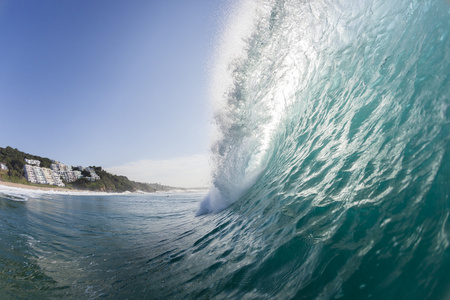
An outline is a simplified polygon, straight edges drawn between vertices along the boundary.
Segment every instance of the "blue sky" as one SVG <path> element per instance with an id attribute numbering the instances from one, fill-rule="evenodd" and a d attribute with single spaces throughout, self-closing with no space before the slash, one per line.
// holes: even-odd
<path id="1" fill-rule="evenodd" d="M 226 3 L 222 0 L 139 1 L 89 0 L 68 1 L 0 0 L 0 112 L 1 116 L 0 147 L 10 146 L 26 152 L 52 158 L 72 165 L 99 165 L 135 180 L 183 186 L 207 185 L 209 138 L 211 115 L 208 101 L 209 67 L 220 32 Z"/>

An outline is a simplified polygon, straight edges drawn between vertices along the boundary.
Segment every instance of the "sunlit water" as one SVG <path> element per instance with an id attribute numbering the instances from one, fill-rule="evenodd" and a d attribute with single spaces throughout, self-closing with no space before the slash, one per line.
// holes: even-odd
<path id="1" fill-rule="evenodd" d="M 450 299 L 450 293 L 450 95 L 450 9 L 447 1 L 247 1 L 230 13 L 230 23 L 225 27 L 223 43 L 217 53 L 217 68 L 212 85 L 217 137 L 212 145 L 213 184 L 208 194 L 100 195 L 4 194 L 1 199 L 0 290 L 5 298 L 49 298 L 246 299 Z"/>
<path id="2" fill-rule="evenodd" d="M 195 212 L 202 194 L 99 195 L 72 195 L 15 193 L 3 191 L 0 197 L 0 298 L 25 298 L 29 299 L 55 297 L 82 299 L 86 298 L 111 297 L 136 299 L 141 297 L 156 298 L 171 294 L 176 286 L 176 274 L 166 272 L 188 253 L 194 241 L 202 236 L 205 218 L 195 218 Z M 177 272 L 184 272 L 182 268 Z"/>

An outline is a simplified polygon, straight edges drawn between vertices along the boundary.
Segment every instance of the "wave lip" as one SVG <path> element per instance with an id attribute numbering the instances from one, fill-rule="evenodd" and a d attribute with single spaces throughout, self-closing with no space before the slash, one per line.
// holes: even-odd
<path id="1" fill-rule="evenodd" d="M 201 203 L 197 214 L 215 213 L 235 203 L 233 211 L 213 219 L 223 224 L 210 232 L 204 254 L 214 253 L 214 247 L 231 246 L 224 252 L 225 260 L 218 254 L 215 260 L 225 264 L 210 295 L 240 298 L 365 298 L 444 299 L 448 294 L 450 232 L 449 228 L 450 96 L 450 12 L 448 4 L 443 0 L 420 2 L 402 1 L 279 1 L 258 1 L 251 33 L 245 37 L 240 54 L 227 62 L 228 81 L 215 116 L 217 137 L 212 145 L 213 187 Z"/>
<path id="2" fill-rule="evenodd" d="M 223 55 L 218 55 L 216 72 L 212 86 L 212 97 L 215 108 L 215 138 L 212 144 L 213 184 L 208 195 L 202 200 L 197 214 L 215 213 L 227 207 L 236 201 L 266 174 L 270 173 L 258 187 L 279 186 L 279 193 L 304 193 L 308 191 L 336 201 L 353 202 L 356 191 L 363 189 L 371 190 L 376 181 L 404 176 L 409 180 L 416 178 L 410 174 L 421 160 L 433 160 L 426 166 L 431 183 L 445 151 L 445 125 L 448 120 L 448 48 L 448 4 L 439 2 L 433 4 L 415 3 L 400 0 L 395 2 L 371 1 L 356 3 L 349 1 L 339 1 L 334 4 L 321 1 L 296 3 L 283 1 L 253 1 L 237 14 L 233 15 L 222 43 Z M 389 193 L 389 189 L 378 195 L 363 200 L 370 202 L 382 201 Z M 267 189 L 256 194 L 270 194 Z M 418 151 L 414 156 L 405 151 Z M 431 150 L 426 154 L 421 147 Z"/>

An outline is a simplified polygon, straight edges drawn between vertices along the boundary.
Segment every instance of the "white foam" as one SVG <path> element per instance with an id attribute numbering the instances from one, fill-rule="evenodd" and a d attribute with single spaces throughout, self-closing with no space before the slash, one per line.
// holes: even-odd
<path id="1" fill-rule="evenodd" d="M 245 40 L 249 38 L 254 29 L 255 24 L 254 20 L 256 16 L 256 1 L 239 1 L 230 6 L 226 14 L 227 21 L 225 23 L 222 30 L 221 38 L 215 51 L 211 77 L 212 79 L 210 91 L 213 107 L 216 110 L 221 109 L 225 104 L 224 97 L 233 83 L 233 78 L 229 68 L 230 62 L 241 59 L 245 54 Z"/>
<path id="2" fill-rule="evenodd" d="M 93 195 L 117 195 L 120 193 L 93 192 L 95 191 L 72 191 L 52 190 L 48 190 L 30 189 L 0 185 L 0 194 L 7 198 L 11 200 L 20 201 L 26 201 L 29 199 L 42 197 L 44 195 L 82 195 L 86 196 Z M 14 199 L 16 197 L 19 199 Z"/>

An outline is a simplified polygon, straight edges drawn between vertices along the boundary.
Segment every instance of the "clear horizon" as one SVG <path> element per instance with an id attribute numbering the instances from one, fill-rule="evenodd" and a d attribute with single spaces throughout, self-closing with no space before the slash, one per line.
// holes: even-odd
<path id="1" fill-rule="evenodd" d="M 195 0 L 163 2 L 134 1 L 130 3 L 119 1 L 36 2 L 32 1 L 0 1 L 0 36 L 3 42 L 0 46 L 0 104 L 4 129 L 0 131 L 0 141 L 3 147 L 9 146 L 31 154 L 52 158 L 71 165 L 98 165 L 113 173 L 127 176 L 131 180 L 183 187 L 209 186 L 209 166 L 208 161 L 211 114 L 208 96 L 211 64 L 227 5 L 224 1 Z"/>

